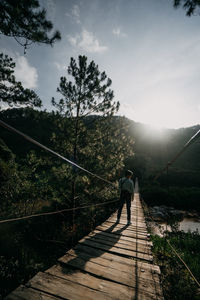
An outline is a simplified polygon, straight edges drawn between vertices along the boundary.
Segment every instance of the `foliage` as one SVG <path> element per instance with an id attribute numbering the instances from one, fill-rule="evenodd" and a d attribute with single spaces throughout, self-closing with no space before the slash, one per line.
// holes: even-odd
<path id="1" fill-rule="evenodd" d="M 13 223 L 2 224 L 0 228 L 0 248 L 1 252 L 0 261 L 0 299 L 4 299 L 7 294 L 16 288 L 21 284 L 24 284 L 38 272 L 38 271 L 45 270 L 57 262 L 58 257 L 63 256 L 66 251 L 73 247 L 77 242 L 81 238 L 86 235 L 98 225 L 108 218 L 113 210 L 113 204 L 111 204 L 106 206 L 106 210 L 103 208 L 97 208 L 80 210 L 75 220 L 74 227 L 69 213 L 64 213 L 51 216 L 45 216 Z M 46 250 L 48 247 L 48 256 Z"/>
<path id="2" fill-rule="evenodd" d="M 15 65 L 15 64 L 12 59 L 6 55 L 2 53 L 0 53 L 0 110 L 2 105 L 3 104 L 7 103 L 6 104 L 12 107 L 12 106 L 27 105 L 31 106 L 40 107 L 41 105 L 41 101 L 34 91 L 29 89 L 24 89 L 21 83 L 21 82 L 16 81 L 14 74 L 13 76 Z"/>
<path id="3" fill-rule="evenodd" d="M 122 141 L 116 137 L 121 131 L 121 124 L 113 118 L 114 113 L 118 111 L 119 107 L 119 102 L 113 102 L 114 93 L 110 88 L 112 81 L 107 76 L 105 72 L 100 72 L 98 66 L 93 62 L 87 63 L 87 56 L 79 56 L 77 63 L 72 57 L 68 69 L 68 75 L 72 76 L 72 81 L 67 80 L 65 76 L 60 78 L 60 85 L 57 91 L 64 97 L 57 102 L 53 97 L 52 103 L 56 108 L 60 116 L 65 117 L 62 119 L 60 118 L 56 121 L 60 131 L 59 135 L 53 134 L 53 139 L 55 144 L 59 145 L 58 150 L 75 162 L 84 166 L 87 161 L 87 169 L 102 176 L 103 176 L 106 169 L 106 177 L 111 178 L 116 175 L 117 170 L 123 166 L 123 161 L 124 157 L 121 152 L 121 146 L 125 144 L 126 136 L 121 132 Z M 85 174 L 81 175 L 78 169 L 73 168 L 69 178 L 72 184 L 71 193 L 70 197 L 73 201 L 77 189 L 80 193 L 84 189 L 84 193 L 89 195 L 87 191 L 89 187 L 99 186 L 101 192 L 103 188 L 103 185 Z M 131 142 L 127 147 L 127 157 L 131 152 Z M 91 193 L 96 193 L 96 199 L 98 198 L 96 189 L 90 188 Z M 98 116 L 90 116 L 94 114 L 98 114 Z M 83 180 L 86 180 L 83 187 Z"/>
<path id="4" fill-rule="evenodd" d="M 0 200 L 1 204 L 0 209 L 0 213 L 1 215 L 4 211 L 8 213 L 12 204 L 13 198 L 17 196 L 19 192 L 18 188 L 18 184 L 20 180 L 17 171 L 17 166 L 15 162 L 14 154 L 12 152 L 0 138 Z"/>
<path id="5" fill-rule="evenodd" d="M 166 300 L 171 299 L 199 299 L 199 296 L 197 294 L 197 286 L 195 282 L 191 277 L 189 273 L 185 267 L 174 253 L 170 247 L 166 242 L 165 239 L 158 236 L 152 236 L 153 244 L 153 252 L 155 256 L 156 261 L 161 267 L 161 277 L 164 295 Z M 199 253 L 200 241 L 200 237 L 197 232 L 191 233 L 178 232 L 174 233 L 169 233 L 168 239 L 172 245 L 187 264 L 196 278 L 199 279 L 200 269 L 200 260 Z"/>
<path id="6" fill-rule="evenodd" d="M 43 43 L 53 45 L 56 40 L 60 40 L 60 34 L 58 30 L 52 34 L 47 34 L 52 30 L 53 26 L 51 22 L 46 19 L 46 12 L 44 9 L 40 9 L 40 5 L 38 0 L 2 0 L 0 3 L 0 33 L 5 34 L 3 35 L 14 37 L 21 44 L 25 47 L 25 48 L 32 43 Z"/>
<path id="7" fill-rule="evenodd" d="M 77 118 L 82 118 L 92 113 L 101 113 L 105 116 L 106 115 L 113 115 L 114 112 L 118 111 L 119 106 L 119 102 L 112 102 L 114 96 L 113 92 L 110 88 L 112 81 L 107 76 L 105 72 L 100 72 L 97 65 L 93 61 L 87 64 L 87 56 L 79 56 L 77 64 L 74 58 L 71 58 L 70 64 L 68 68 L 68 75 L 72 76 L 74 81 L 68 81 L 65 77 L 61 77 L 60 81 L 60 85 L 57 91 L 62 94 L 65 99 L 60 99 L 58 104 L 53 97 L 52 104 L 58 109 L 61 114 L 71 118 L 75 117 L 75 123 L 77 122 Z"/>
<path id="8" fill-rule="evenodd" d="M 197 10 L 199 9 L 200 5 L 200 0 L 174 0 L 174 7 L 176 8 L 182 5 L 183 7 L 186 11 L 186 15 L 189 16 L 194 15 Z"/>
<path id="9" fill-rule="evenodd" d="M 190 209 L 196 210 L 200 212 L 200 205 L 199 201 L 200 197 L 200 188 L 198 187 L 183 187 L 177 186 L 171 187 L 167 189 L 158 185 L 145 185 L 140 191 L 143 198 L 148 205 L 152 206 L 157 205 L 161 205 L 172 206 L 178 209 L 192 210 Z"/>
<path id="10" fill-rule="evenodd" d="M 14 37 L 17 42 L 24 47 L 24 53 L 26 53 L 27 46 L 33 43 L 43 43 L 53 45 L 55 41 L 61 39 L 60 34 L 57 30 L 54 34 L 49 34 L 53 27 L 52 23 L 46 19 L 46 11 L 40 8 L 38 0 L 2 0 L 0 3 L 0 33 L 10 37 Z M 41 101 L 34 91 L 28 89 L 24 89 L 21 83 L 15 80 L 14 72 L 15 64 L 11 58 L 1 52 L 0 57 L 0 109 L 2 109 L 2 104 L 6 104 L 9 106 L 27 105 L 32 106 L 41 106 Z"/>

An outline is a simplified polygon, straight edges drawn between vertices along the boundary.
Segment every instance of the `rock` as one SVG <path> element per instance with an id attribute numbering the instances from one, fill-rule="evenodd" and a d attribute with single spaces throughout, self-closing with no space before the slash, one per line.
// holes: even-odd
<path id="1" fill-rule="evenodd" d="M 164 221 L 173 217 L 178 218 L 182 218 L 186 217 L 191 218 L 195 218 L 199 220 L 200 218 L 199 214 L 195 211 L 188 211 L 178 210 L 172 207 L 168 207 L 164 205 L 160 205 L 162 206 L 155 206 L 150 208 L 150 212 L 152 217 L 155 221 Z"/>
<path id="2" fill-rule="evenodd" d="M 166 219 L 166 214 L 162 213 L 164 212 L 158 211 L 156 212 L 152 212 L 151 214 L 153 218 L 153 219 L 160 220 Z"/>
<path id="3" fill-rule="evenodd" d="M 182 211 L 178 210 L 170 210 L 170 214 L 173 216 L 178 217 L 183 217 L 184 215 L 184 213 Z"/>
<path id="4" fill-rule="evenodd" d="M 179 218 L 184 216 L 184 211 L 174 209 L 173 207 L 168 207 L 164 205 L 160 205 L 162 206 L 155 206 L 151 208 L 151 214 L 154 219 L 155 220 L 160 221 L 169 219 L 171 217 L 175 217 Z"/>

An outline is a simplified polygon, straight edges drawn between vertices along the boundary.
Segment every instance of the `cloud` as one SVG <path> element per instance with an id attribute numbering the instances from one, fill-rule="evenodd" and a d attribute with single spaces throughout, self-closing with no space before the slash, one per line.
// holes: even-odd
<path id="1" fill-rule="evenodd" d="M 56 5 L 54 1 L 55 0 L 47 0 L 47 4 L 46 2 L 47 8 L 47 19 L 49 19 L 54 22 L 55 21 L 56 9 Z"/>
<path id="2" fill-rule="evenodd" d="M 64 65 L 59 64 L 61 63 L 55 62 L 54 63 L 54 64 L 59 71 L 65 70 L 67 67 Z"/>
<path id="3" fill-rule="evenodd" d="M 30 66 L 28 60 L 23 56 L 17 55 L 14 59 L 15 63 L 16 61 L 16 65 L 15 72 L 16 80 L 21 81 L 24 88 L 36 88 L 37 86 L 38 76 L 37 69 L 34 67 Z"/>
<path id="4" fill-rule="evenodd" d="M 74 37 L 69 35 L 68 38 L 68 40 L 72 46 L 77 46 L 78 42 L 78 41 L 80 38 L 80 36 L 78 35 L 74 36 Z"/>
<path id="5" fill-rule="evenodd" d="M 65 13 L 66 16 L 72 18 L 77 24 L 81 24 L 80 17 L 80 9 L 78 5 L 73 5 L 72 10 L 71 8 L 70 13 Z"/>
<path id="6" fill-rule="evenodd" d="M 87 52 L 94 53 L 100 53 L 106 51 L 108 48 L 106 46 L 100 45 L 100 43 L 97 38 L 93 35 L 93 33 L 83 29 L 81 34 L 80 35 L 72 36 L 68 35 L 68 40 L 72 46 L 77 47 Z"/>
<path id="7" fill-rule="evenodd" d="M 127 34 L 122 32 L 120 28 L 118 27 L 114 28 L 112 31 L 113 35 L 117 36 L 118 37 L 124 37 L 122 38 L 127 37 Z"/>

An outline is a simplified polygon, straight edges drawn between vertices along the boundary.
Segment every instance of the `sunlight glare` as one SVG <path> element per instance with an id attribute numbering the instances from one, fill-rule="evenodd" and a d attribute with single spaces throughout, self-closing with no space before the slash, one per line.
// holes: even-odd
<path id="1" fill-rule="evenodd" d="M 163 128 L 178 128 L 180 125 L 184 120 L 185 115 L 184 114 L 180 114 L 181 109 L 180 108 L 175 102 L 165 101 L 152 101 L 148 103 L 146 103 L 142 108 L 141 106 L 139 110 L 137 110 L 136 115 L 137 119 L 146 124 L 150 125 L 152 129 L 160 131 Z"/>

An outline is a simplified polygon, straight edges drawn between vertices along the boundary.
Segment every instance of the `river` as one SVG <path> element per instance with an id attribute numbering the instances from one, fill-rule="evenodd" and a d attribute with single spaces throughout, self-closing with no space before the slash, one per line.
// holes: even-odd
<path id="1" fill-rule="evenodd" d="M 188 231 L 193 232 L 198 231 L 200 234 L 200 219 L 196 218 L 190 218 L 185 217 L 182 221 L 178 222 L 177 223 L 177 228 L 178 230 L 183 231 L 187 233 Z M 160 225 L 155 227 L 153 222 L 151 222 L 152 233 L 160 236 L 164 235 L 162 233 L 166 230 L 171 231 L 171 226 L 167 225 L 167 223 L 165 222 L 156 222 Z"/>

